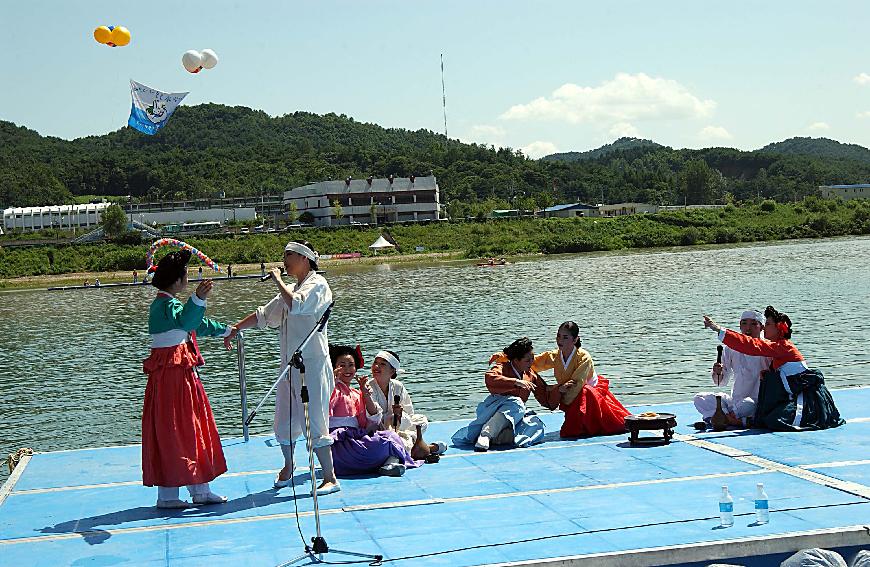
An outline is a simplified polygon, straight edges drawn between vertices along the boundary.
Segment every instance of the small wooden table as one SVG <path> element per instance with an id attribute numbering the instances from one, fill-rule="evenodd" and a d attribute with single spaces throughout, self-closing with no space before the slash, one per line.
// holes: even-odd
<path id="1" fill-rule="evenodd" d="M 675 415 L 668 413 L 659 413 L 654 416 L 648 417 L 643 417 L 636 415 L 629 415 L 625 417 L 625 427 L 630 433 L 629 440 L 631 445 L 662 444 L 668 445 L 674 434 L 673 429 L 677 424 Z M 638 432 L 642 430 L 662 430 L 662 436 L 644 437 L 640 437 Z"/>

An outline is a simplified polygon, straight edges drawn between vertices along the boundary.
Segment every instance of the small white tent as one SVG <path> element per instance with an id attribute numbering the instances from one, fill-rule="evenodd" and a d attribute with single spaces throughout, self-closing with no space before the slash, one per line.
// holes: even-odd
<path id="1" fill-rule="evenodd" d="M 393 249 L 396 247 L 389 242 L 381 235 L 374 243 L 369 246 L 376 254 L 378 250 Z"/>

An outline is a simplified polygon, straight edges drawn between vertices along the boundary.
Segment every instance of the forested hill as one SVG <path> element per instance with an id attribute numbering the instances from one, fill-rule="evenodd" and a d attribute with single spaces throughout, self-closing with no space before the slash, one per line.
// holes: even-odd
<path id="1" fill-rule="evenodd" d="M 801 155 L 828 158 L 837 158 L 848 159 L 870 163 L 870 149 L 856 144 L 846 144 L 826 138 L 795 137 L 783 141 L 766 145 L 761 151 L 790 155 Z"/>
<path id="2" fill-rule="evenodd" d="M 603 157 L 617 151 L 641 149 L 651 151 L 665 147 L 650 140 L 628 137 L 622 137 L 611 143 L 592 150 L 581 152 L 564 152 L 551 154 L 542 158 L 542 160 L 557 161 L 579 161 L 590 160 Z"/>
<path id="3" fill-rule="evenodd" d="M 579 161 L 531 160 L 515 150 L 463 143 L 426 130 L 387 129 L 336 114 L 319 115 L 301 112 L 275 117 L 247 108 L 209 104 L 179 108 L 169 124 L 155 136 L 147 136 L 126 127 L 113 133 L 67 141 L 42 135 L 8 122 L 0 122 L 0 207 L 65 203 L 83 195 L 127 195 L 150 200 L 214 196 L 222 192 L 228 196 L 275 193 L 314 181 L 395 174 L 400 176 L 436 174 L 451 216 L 478 214 L 496 208 L 514 206 L 531 209 L 559 202 L 604 202 L 701 203 L 761 197 L 789 200 L 815 192 L 819 184 L 870 182 L 870 161 L 838 157 L 778 154 L 770 151 L 743 152 L 731 149 L 675 150 L 644 140 L 622 139 Z"/>

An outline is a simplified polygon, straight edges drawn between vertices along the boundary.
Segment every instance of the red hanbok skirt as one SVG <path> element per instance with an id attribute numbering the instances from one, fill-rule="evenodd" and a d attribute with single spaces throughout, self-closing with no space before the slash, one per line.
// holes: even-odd
<path id="1" fill-rule="evenodd" d="M 625 431 L 624 417 L 631 414 L 616 398 L 609 389 L 609 381 L 599 375 L 596 386 L 584 385 L 577 397 L 568 405 L 561 403 L 559 407 L 565 414 L 565 420 L 560 431 L 560 437 L 577 437 L 618 434 Z"/>
<path id="2" fill-rule="evenodd" d="M 151 354 L 143 363 L 143 370 L 148 375 L 142 419 L 142 464 L 144 485 L 174 487 L 209 482 L 228 470 L 213 415 L 206 394 L 194 368 L 203 362 L 193 345 L 186 343 L 178 346 L 152 349 Z"/>

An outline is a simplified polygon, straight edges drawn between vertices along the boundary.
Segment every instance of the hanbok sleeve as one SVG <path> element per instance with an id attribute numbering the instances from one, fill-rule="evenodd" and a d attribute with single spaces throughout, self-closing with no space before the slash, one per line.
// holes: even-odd
<path id="1" fill-rule="evenodd" d="M 561 395 L 557 385 L 548 386 L 546 382 L 539 375 L 535 374 L 533 382 L 536 386 L 533 392 L 536 400 L 544 407 L 548 409 L 553 410 L 559 406 Z"/>
<path id="2" fill-rule="evenodd" d="M 553 351 L 549 351 L 543 352 L 535 356 L 531 369 L 538 373 L 555 368 L 556 356 L 558 356 L 558 349 Z"/>
<path id="3" fill-rule="evenodd" d="M 319 278 L 310 278 L 296 291 L 292 293 L 293 300 L 290 310 L 290 315 L 303 315 L 320 316 L 325 308 L 330 304 L 332 296 L 331 292 L 327 284 Z"/>
<path id="4" fill-rule="evenodd" d="M 720 338 L 723 344 L 736 351 L 748 355 L 770 357 L 776 359 L 796 360 L 799 361 L 803 359 L 795 347 L 787 341 L 771 341 L 764 339 L 751 337 L 729 330 L 724 330 L 724 333 L 720 333 Z"/>
<path id="5" fill-rule="evenodd" d="M 589 353 L 583 349 L 578 349 L 575 355 L 577 358 L 577 366 L 567 381 L 572 381 L 575 383 L 561 395 L 561 400 L 567 405 L 574 401 L 585 385 L 594 386 L 597 380 L 593 359 Z"/>
<path id="6" fill-rule="evenodd" d="M 230 327 L 213 319 L 204 317 L 196 330 L 197 336 L 228 336 L 231 329 Z"/>
<path id="7" fill-rule="evenodd" d="M 399 387 L 400 391 L 400 404 L 402 407 L 402 422 L 400 428 L 403 430 L 413 430 L 415 426 L 412 418 L 414 414 L 414 410 L 411 398 L 402 382 L 396 380 L 395 382 Z"/>
<path id="8" fill-rule="evenodd" d="M 722 362 L 723 370 L 721 382 L 717 382 L 716 375 L 715 373 L 711 371 L 711 379 L 714 385 L 719 386 L 727 386 L 734 373 L 733 365 L 734 361 L 733 355 L 735 351 L 729 348 L 724 350 L 722 354 Z"/>
<path id="9" fill-rule="evenodd" d="M 383 417 L 383 411 L 374 394 L 374 389 L 371 384 L 367 384 L 366 387 L 373 403 L 377 410 L 376 414 L 370 414 L 367 410 L 364 395 L 361 399 L 362 410 L 365 416 L 365 423 L 360 426 L 370 431 L 378 430 L 381 424 Z"/>
<path id="10" fill-rule="evenodd" d="M 197 331 L 203 319 L 206 308 L 206 302 L 193 294 L 183 306 L 181 302 L 174 298 L 166 302 L 165 307 L 165 318 L 173 322 L 176 328 L 182 329 L 188 332 Z"/>
<path id="11" fill-rule="evenodd" d="M 278 294 L 264 306 L 258 307 L 256 311 L 257 328 L 262 328 L 266 327 L 275 328 L 280 326 L 286 306 L 281 295 Z"/>
<path id="12" fill-rule="evenodd" d="M 503 365 L 496 365 L 485 374 L 485 384 L 489 392 L 494 394 L 515 395 L 521 395 L 520 389 L 517 385 L 517 378 L 505 376 L 503 370 Z"/>
<path id="13" fill-rule="evenodd" d="M 354 401 L 357 421 L 361 429 L 366 429 L 369 424 L 365 403 L 362 396 L 361 391 L 356 395 Z"/>
<path id="14" fill-rule="evenodd" d="M 582 388 L 583 385 L 598 377 L 596 375 L 593 359 L 589 353 L 582 349 L 578 349 L 575 356 L 578 356 L 578 366 L 572 374 L 571 379 Z"/>
<path id="15" fill-rule="evenodd" d="M 336 410 L 340 400 L 341 396 L 338 388 L 334 388 L 330 395 L 328 407 L 328 417 L 336 417 Z"/>
<path id="16" fill-rule="evenodd" d="M 366 415 L 366 425 L 361 426 L 370 431 L 374 431 L 379 429 L 382 423 L 383 416 L 383 412 L 382 410 L 373 415 L 369 414 Z"/>

